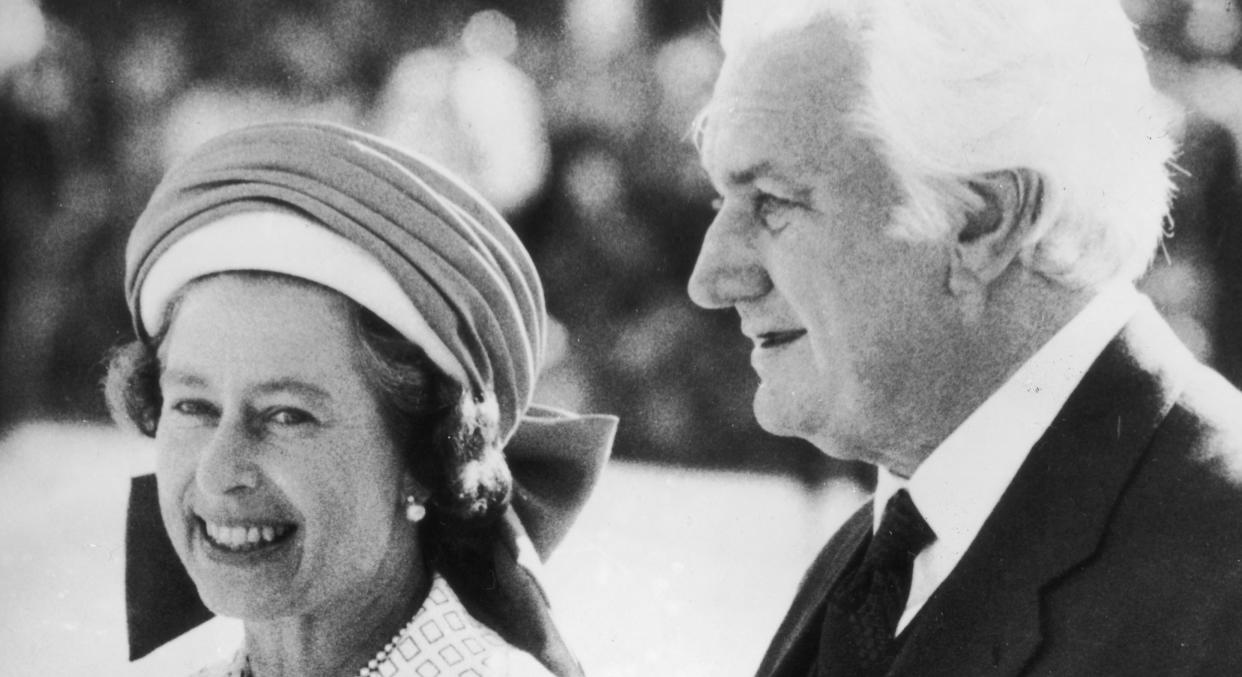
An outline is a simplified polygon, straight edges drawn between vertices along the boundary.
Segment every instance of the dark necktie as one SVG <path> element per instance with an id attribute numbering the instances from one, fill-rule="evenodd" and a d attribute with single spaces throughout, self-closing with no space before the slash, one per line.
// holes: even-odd
<path id="1" fill-rule="evenodd" d="M 819 677 L 847 677 L 883 675 L 891 665 L 899 646 L 895 638 L 895 631 L 909 594 L 913 561 L 918 553 L 935 539 L 935 535 L 919 513 L 906 491 L 902 488 L 890 498 L 878 529 L 868 544 L 860 564 L 839 583 L 828 595 L 815 674 Z"/>

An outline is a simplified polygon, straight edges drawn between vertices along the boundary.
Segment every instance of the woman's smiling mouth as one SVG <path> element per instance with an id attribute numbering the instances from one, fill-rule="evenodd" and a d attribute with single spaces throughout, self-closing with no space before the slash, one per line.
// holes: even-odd
<path id="1" fill-rule="evenodd" d="M 213 548 L 231 553 L 248 553 L 276 545 L 284 541 L 296 531 L 296 526 L 291 524 L 245 524 L 226 524 L 207 521 L 200 517 L 196 517 L 205 541 Z"/>

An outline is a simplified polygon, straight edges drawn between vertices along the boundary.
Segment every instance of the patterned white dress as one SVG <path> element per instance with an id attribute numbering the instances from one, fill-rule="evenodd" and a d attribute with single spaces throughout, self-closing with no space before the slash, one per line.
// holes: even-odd
<path id="1" fill-rule="evenodd" d="M 432 586 L 426 600 L 410 621 L 386 648 L 383 656 L 361 667 L 357 674 L 387 677 L 551 677 L 550 673 L 530 655 L 507 644 L 493 631 L 470 615 L 446 581 L 439 574 L 433 574 Z M 251 677 L 244 647 L 232 659 L 200 670 L 194 677 Z"/>

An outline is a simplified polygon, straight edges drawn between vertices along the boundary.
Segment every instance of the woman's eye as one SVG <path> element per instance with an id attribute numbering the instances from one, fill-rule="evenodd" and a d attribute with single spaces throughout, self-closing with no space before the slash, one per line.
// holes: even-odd
<path id="1" fill-rule="evenodd" d="M 199 419 L 213 418 L 217 415 L 217 411 L 215 407 L 208 402 L 201 400 L 178 400 L 171 403 L 169 409 L 173 412 L 182 416 Z"/>
<path id="2" fill-rule="evenodd" d="M 791 200 L 768 193 L 759 193 L 755 199 L 755 210 L 756 216 L 768 230 L 775 232 L 781 231 L 791 223 L 799 204 Z"/>
<path id="3" fill-rule="evenodd" d="M 272 412 L 269 416 L 269 420 L 277 425 L 286 426 L 296 426 L 315 422 L 316 419 L 311 415 L 303 410 L 292 408 L 281 408 Z"/>

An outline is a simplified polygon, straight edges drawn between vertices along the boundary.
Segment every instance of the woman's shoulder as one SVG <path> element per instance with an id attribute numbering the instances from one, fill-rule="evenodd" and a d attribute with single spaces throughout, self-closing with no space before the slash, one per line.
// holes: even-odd
<path id="1" fill-rule="evenodd" d="M 433 574 L 432 586 L 420 609 L 375 659 L 363 668 L 371 674 L 389 677 L 417 677 L 430 674 L 445 675 L 475 675 L 490 677 L 551 677 L 551 673 L 533 656 L 510 645 L 488 626 L 471 615 L 446 580 L 437 574 Z M 232 659 L 207 666 L 190 677 L 248 677 L 246 653 L 240 649 Z"/>
<path id="2" fill-rule="evenodd" d="M 248 673 L 247 668 L 247 660 L 244 651 L 239 650 L 232 658 L 226 661 L 222 661 L 205 667 L 194 673 L 191 677 L 247 677 Z"/>

